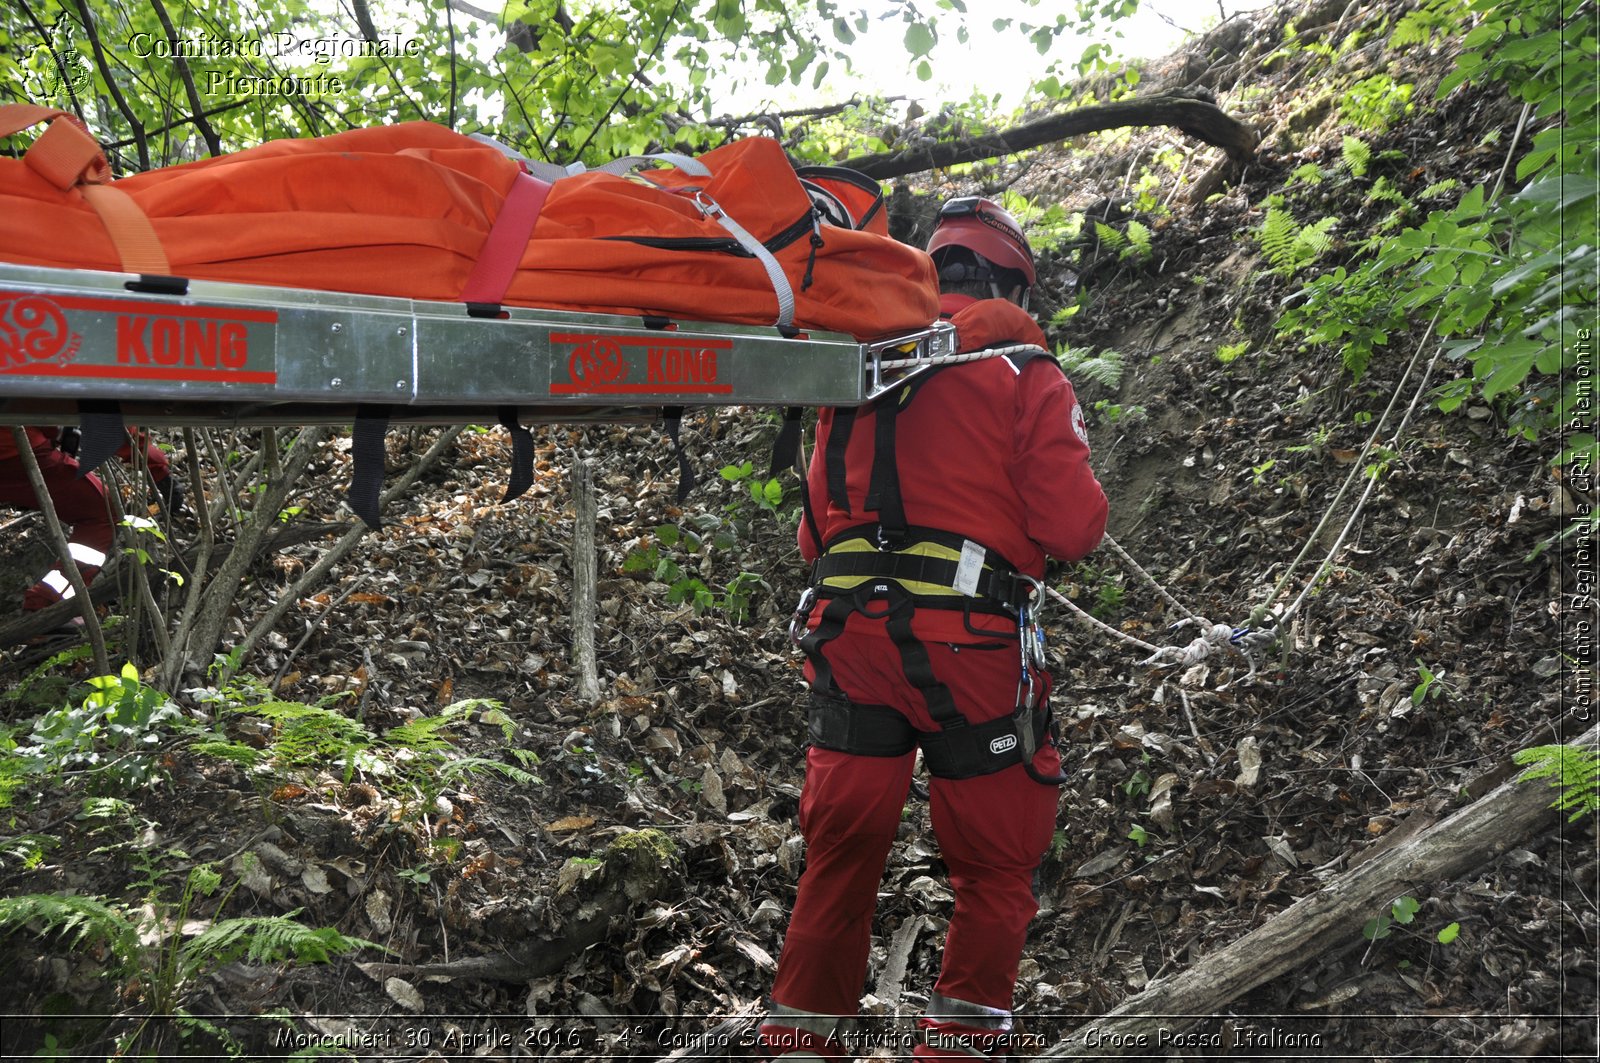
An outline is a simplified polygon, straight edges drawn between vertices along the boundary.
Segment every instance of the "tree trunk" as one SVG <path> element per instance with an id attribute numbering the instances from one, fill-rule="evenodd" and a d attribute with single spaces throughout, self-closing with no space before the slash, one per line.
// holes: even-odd
<path id="1" fill-rule="evenodd" d="M 1081 1059 L 1149 1051 L 1158 1044 L 1158 1031 L 1170 1035 L 1184 1031 L 1252 989 L 1280 977 L 1321 952 L 1316 943 L 1351 932 L 1400 897 L 1428 883 L 1448 881 L 1501 855 L 1553 822 L 1553 789 L 1542 783 L 1520 783 L 1512 779 L 1479 800 L 1328 883 L 1322 890 L 1302 899 L 1251 932 L 1180 973 L 1154 983 L 1106 1015 L 1070 1033 L 1064 1041 L 1038 1058 Z M 1600 726 L 1588 731 L 1573 744 L 1591 749 L 1600 738 Z"/>
<path id="2" fill-rule="evenodd" d="M 1223 148 L 1234 163 L 1248 162 L 1259 142 L 1260 134 L 1253 127 L 1229 116 L 1209 100 L 1177 93 L 1164 93 L 1079 108 L 993 133 L 848 159 L 841 164 L 880 181 L 958 164 L 982 161 L 1060 141 L 1079 134 L 1132 126 L 1171 126 L 1208 144 Z"/>

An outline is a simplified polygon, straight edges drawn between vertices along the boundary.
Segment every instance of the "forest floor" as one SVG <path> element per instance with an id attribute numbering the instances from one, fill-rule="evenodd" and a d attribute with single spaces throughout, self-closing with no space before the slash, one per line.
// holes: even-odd
<path id="1" fill-rule="evenodd" d="M 1247 932 L 1507 776 L 1512 751 L 1573 735 L 1560 653 L 1561 595 L 1573 571 L 1556 545 L 1571 498 L 1548 468 L 1549 448 L 1508 437 L 1501 413 L 1475 401 L 1446 416 L 1423 399 L 1393 440 L 1426 366 L 1434 384 L 1464 369 L 1399 334 L 1356 382 L 1332 352 L 1276 339 L 1273 323 L 1302 280 L 1266 270 L 1255 237 L 1267 199 L 1308 162 L 1326 170 L 1310 202 L 1339 221 L 1321 266 L 1340 260 L 1396 206 L 1368 196 L 1380 176 L 1411 200 L 1442 179 L 1491 184 L 1507 160 L 1518 109 L 1502 96 L 1469 88 L 1431 106 L 1450 48 L 1385 54 L 1378 20 L 1400 8 L 1376 3 L 1346 14 L 1331 39 L 1368 34 L 1332 65 L 1303 49 L 1266 63 L 1283 30 L 1270 15 L 1223 30 L 1147 72 L 1146 87 L 1202 87 L 1267 134 L 1257 160 L 1215 196 L 1189 203 L 1172 175 L 1141 205 L 1134 182 L 1162 151 L 1187 152 L 1190 181 L 1219 160 L 1166 129 L 1049 150 L 914 189 L 938 195 L 1009 188 L 1122 227 L 1133 216 L 1151 231 L 1151 253 L 1127 256 L 1082 237 L 1045 256 L 1042 319 L 1085 296 L 1051 338 L 1126 359 L 1120 383 L 1077 378 L 1116 542 L 1192 614 L 1239 627 L 1257 607 L 1285 607 L 1331 562 L 1291 625 L 1292 649 L 1215 657 L 1188 673 L 1139 666 L 1140 650 L 1055 612 L 1050 649 L 1068 775 L 1015 1003 L 1026 1029 L 1047 1045 Z M 178 914 L 192 920 L 282 914 L 383 945 L 323 964 L 223 962 L 182 979 L 174 1005 L 234 1036 L 248 1059 L 324 1050 L 371 1059 L 662 1058 L 729 1017 L 754 1015 L 768 986 L 804 855 L 795 815 L 803 774 L 803 686 L 786 626 L 806 575 L 794 542 L 795 479 L 776 508 L 754 500 L 778 425 L 771 411 L 728 409 L 689 418 L 684 442 L 702 483 L 680 504 L 672 450 L 655 426 L 543 427 L 534 489 L 500 505 L 510 454 L 502 431 L 468 432 L 321 589 L 297 602 L 248 671 L 285 701 L 335 700 L 373 735 L 471 698 L 490 698 L 448 728 L 457 747 L 506 766 L 505 742 L 537 755 L 533 781 L 493 768 L 449 778 L 421 771 L 329 770 L 311 758 L 268 788 L 230 761 L 179 750 L 124 817 L 89 816 L 69 789 L 14 806 L 5 833 L 58 839 L 36 864 L 0 855 L 0 896 L 59 891 L 127 899 L 161 895 L 174 913 L 186 869 L 205 861 L 223 872 L 225 887 Z M 1298 968 L 1191 1027 L 1201 1040 L 1135 1052 L 1147 1058 L 1593 1059 L 1597 936 L 1595 819 L 1551 822 L 1456 880 L 1415 883 L 1415 913 L 1370 941 L 1359 919 L 1307 952 Z M 881 888 L 866 1011 L 881 1031 L 907 1032 L 931 984 L 953 901 L 918 786 Z M 71 1014 L 121 1014 L 112 1031 L 126 1036 L 143 1018 L 106 976 L 107 951 L 17 931 L 0 941 L 7 1000 L 6 1053 L 105 1051 L 104 1026 Z M 570 469 L 589 460 L 599 489 L 599 703 L 580 698 L 572 662 Z M 1105 548 L 1057 584 L 1117 630 L 1160 645 L 1186 643 L 1179 610 Z M 1414 113 L 1367 140 L 1375 160 L 1361 179 L 1341 168 L 1337 93 L 1316 90 L 1379 63 L 1416 87 Z M 259 564 L 249 593 L 271 602 L 318 553 L 306 545 Z M 148 1024 L 139 1044 L 185 1055 L 207 1039 L 188 1020 Z M 1383 470 L 1339 550 L 1330 549 L 1364 487 L 1362 445 L 1380 424 Z M 330 489 L 348 474 L 342 444 L 330 443 L 317 476 Z M 697 576 L 713 602 L 671 602 L 671 584 Z M 235 734 L 270 735 L 260 713 L 220 717 Z M 306 502 L 307 515 L 338 520 L 331 491 Z M 34 658 L 13 653 L 2 679 L 13 688 Z M 424 441 L 391 433 L 393 463 Z"/>

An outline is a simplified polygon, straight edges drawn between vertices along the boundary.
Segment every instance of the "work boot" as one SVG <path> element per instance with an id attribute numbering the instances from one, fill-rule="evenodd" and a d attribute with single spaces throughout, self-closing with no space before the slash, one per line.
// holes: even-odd
<path id="1" fill-rule="evenodd" d="M 1012 1037 L 1009 1031 L 1001 1032 L 953 1022 L 922 1018 L 917 1024 L 922 1034 L 921 1041 L 913 1049 L 913 1060 L 970 1060 L 976 1058 L 990 1060 L 1011 1060 Z"/>
<path id="2" fill-rule="evenodd" d="M 763 1023 L 759 1031 L 759 1044 L 765 1058 L 778 1063 L 834 1063 L 848 1058 L 842 1045 L 831 1035 L 826 1036 L 798 1027 Z"/>

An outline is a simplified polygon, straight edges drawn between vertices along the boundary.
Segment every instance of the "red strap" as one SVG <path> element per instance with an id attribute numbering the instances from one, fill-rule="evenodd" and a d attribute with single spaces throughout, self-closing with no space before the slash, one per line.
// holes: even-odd
<path id="1" fill-rule="evenodd" d="M 510 188 L 480 252 L 474 268 L 465 285 L 461 298 L 465 303 L 500 304 L 520 264 L 522 256 L 552 185 L 520 172 Z"/>

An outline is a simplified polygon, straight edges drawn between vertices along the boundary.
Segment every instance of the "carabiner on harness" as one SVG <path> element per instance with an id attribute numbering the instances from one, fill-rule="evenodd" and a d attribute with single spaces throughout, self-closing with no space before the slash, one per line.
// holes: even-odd
<path id="1" fill-rule="evenodd" d="M 1043 582 L 1030 576 L 1018 573 L 1017 579 L 1030 585 L 1033 591 L 1032 599 L 1020 603 L 1018 616 L 1023 668 L 1044 671 L 1048 664 L 1046 656 L 1044 628 L 1038 617 L 1038 605 L 1044 603 L 1045 589 Z"/>
<path id="2" fill-rule="evenodd" d="M 815 586 L 808 586 L 802 594 L 793 612 L 789 626 L 789 635 L 792 641 L 798 644 L 805 638 L 809 616 L 817 600 L 817 594 Z"/>

